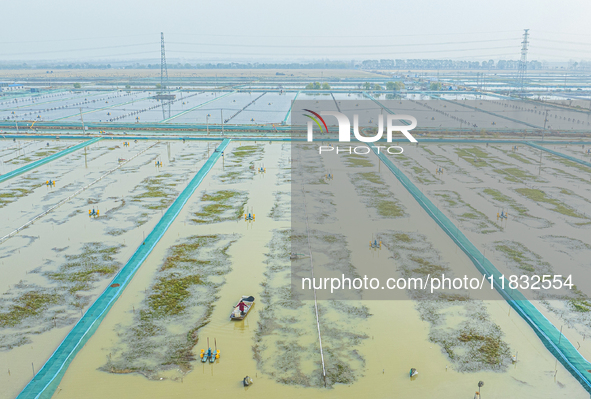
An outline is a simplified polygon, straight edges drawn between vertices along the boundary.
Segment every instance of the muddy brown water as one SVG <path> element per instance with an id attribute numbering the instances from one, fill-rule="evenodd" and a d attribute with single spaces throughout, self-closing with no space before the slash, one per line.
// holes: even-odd
<path id="1" fill-rule="evenodd" d="M 43 288 L 51 288 L 53 284 L 38 273 L 32 273 L 35 269 L 54 270 L 61 264 L 64 255 L 77 255 L 83 243 L 100 242 L 108 244 L 126 244 L 114 258 L 122 264 L 128 259 L 146 234 L 151 230 L 161 215 L 161 211 L 146 209 L 152 202 L 132 202 L 131 197 L 141 193 L 141 188 L 132 192 L 146 178 L 169 172 L 179 180 L 175 188 L 180 192 L 186 183 L 185 177 L 192 177 L 207 155 L 207 143 L 193 143 L 185 145 L 178 141 L 172 144 L 171 155 L 179 158 L 170 166 L 166 142 L 158 144 L 89 189 L 36 222 L 17 235 L 0 244 L 0 287 L 5 298 L 18 291 L 13 287 L 21 281 L 36 284 Z M 122 140 L 102 141 L 88 150 L 86 156 L 82 150 L 38 168 L 34 171 L 3 183 L 1 187 L 9 187 L 12 182 L 25 177 L 44 181 L 49 174 L 60 176 L 54 189 L 43 186 L 34 189 L 31 193 L 0 209 L 3 222 L 1 232 L 5 234 L 97 178 L 106 171 L 116 166 L 118 157 L 129 158 L 157 142 L 144 142 L 124 147 Z M 80 316 L 80 310 L 66 309 L 64 324 L 37 334 L 28 334 L 25 328 L 21 333 L 31 339 L 30 343 L 7 350 L 0 351 L 0 363 L 7 366 L 6 373 L 0 374 L 0 383 L 3 387 L 0 397 L 14 397 L 31 378 L 32 364 L 37 372 Z M 96 282 L 90 291 L 80 293 L 90 297 L 92 302 L 111 281 L 109 277 Z M 102 219 L 89 219 L 87 211 L 94 206 L 100 207 Z M 138 214 L 146 212 L 146 223 L 139 227 L 134 227 Z M 165 161 L 163 172 L 155 168 L 153 160 L 156 156 Z M 117 237 L 107 233 L 113 228 L 125 228 L 125 232 Z M 108 211 L 120 207 L 122 197 L 127 201 L 127 207 L 112 214 Z M 8 334 L 21 331 L 17 328 L 0 330 Z M 180 159 L 182 155 L 192 155 L 184 161 Z M 96 206 L 87 202 L 99 200 Z"/>
<path id="2" fill-rule="evenodd" d="M 583 398 L 588 396 L 581 386 L 545 348 L 527 324 L 500 299 L 485 302 L 489 316 L 502 330 L 513 353 L 518 351 L 518 362 L 505 372 L 457 373 L 440 347 L 428 341 L 429 325 L 420 319 L 415 302 L 408 300 L 362 300 L 372 315 L 354 328 L 370 337 L 362 341 L 360 349 L 366 365 L 352 385 L 335 385 L 333 389 L 299 387 L 279 384 L 274 377 L 259 371 L 252 350 L 259 314 L 265 308 L 258 302 L 243 322 L 231 322 L 228 316 L 239 295 L 259 296 L 267 243 L 272 239 L 272 230 L 290 228 L 290 221 L 274 221 L 267 217 L 273 205 L 275 190 L 290 188 L 275 186 L 279 156 L 277 144 L 265 145 L 264 164 L 267 168 L 266 175 L 222 185 L 216 177 L 222 173 L 222 163 L 218 162 L 149 257 L 93 336 L 72 362 L 54 396 L 58 398 L 100 398 L 114 395 L 127 398 L 156 397 L 184 398 L 199 395 L 220 395 L 224 397 L 254 394 L 260 397 L 294 397 L 303 395 L 314 398 L 360 397 L 443 398 L 473 398 L 479 380 L 486 382 L 481 393 L 488 398 Z M 160 266 L 168 248 L 183 238 L 195 235 L 233 233 L 242 235 L 229 251 L 234 269 L 226 276 L 209 323 L 199 331 L 199 342 L 194 349 L 195 355 L 205 346 L 206 338 L 216 339 L 222 357 L 214 364 L 202 364 L 196 359 L 192 371 L 186 374 L 177 369 L 161 373 L 162 380 L 151 381 L 138 374 L 115 375 L 97 370 L 105 363 L 110 350 L 119 343 L 115 328 L 129 323 L 134 308 L 138 308 L 144 298 L 144 290 L 151 282 L 154 271 Z M 382 249 L 379 256 L 372 257 L 366 245 L 372 234 L 394 228 L 398 231 L 421 232 L 441 254 L 442 259 L 470 276 L 479 276 L 472 264 L 419 206 L 390 173 L 382 167 L 379 173 L 396 197 L 404 204 L 408 217 L 402 221 L 371 220 L 370 210 L 361 202 L 347 176 L 348 172 L 378 171 L 377 165 L 369 168 L 347 168 L 337 156 L 324 158 L 324 166 L 336 175 L 328 188 L 333 193 L 337 217 L 351 217 L 350 224 L 322 224 L 322 230 L 346 235 L 353 264 L 373 262 L 371 267 L 392 267 L 387 249 Z M 186 223 L 201 191 L 228 188 L 249 191 L 249 203 L 257 215 L 257 221 L 249 225 L 242 220 L 197 226 Z M 296 327 L 303 328 L 310 343 L 317 342 L 316 318 L 311 314 L 294 323 Z M 316 362 L 304 369 L 304 373 L 320 373 L 320 355 Z M 247 389 L 240 382 L 247 374 L 253 378 L 255 384 Z M 416 379 L 410 380 L 407 373 L 412 366 L 420 372 Z M 455 319 L 453 309 L 448 321 L 453 324 Z M 343 315 L 327 314 L 325 320 Z M 453 188 L 461 191 L 461 184 L 455 183 Z M 354 213 L 349 208 L 357 202 Z M 172 380 L 182 376 L 182 382 Z"/>

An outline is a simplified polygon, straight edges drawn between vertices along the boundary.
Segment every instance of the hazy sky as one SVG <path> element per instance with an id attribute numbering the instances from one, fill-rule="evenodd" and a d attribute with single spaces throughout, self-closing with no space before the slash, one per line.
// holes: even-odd
<path id="1" fill-rule="evenodd" d="M 80 60 L 97 61 L 123 59 L 136 60 L 158 60 L 160 53 L 160 32 L 164 31 L 168 59 L 194 62 L 213 61 L 250 61 L 336 59 L 354 60 L 389 58 L 482 59 L 519 59 L 523 28 L 529 28 L 531 36 L 529 59 L 548 60 L 591 60 L 591 1 L 523 0 L 477 1 L 459 0 L 437 1 L 411 0 L 405 2 L 380 0 L 374 1 L 347 0 L 335 1 L 301 0 L 292 2 L 257 0 L 252 1 L 122 0 L 83 1 L 76 0 L 4 0 L 1 5 L 0 34 L 0 62 L 16 60 Z"/>

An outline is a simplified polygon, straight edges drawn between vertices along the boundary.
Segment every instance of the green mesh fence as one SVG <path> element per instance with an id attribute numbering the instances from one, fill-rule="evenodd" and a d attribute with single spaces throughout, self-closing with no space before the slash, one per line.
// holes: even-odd
<path id="1" fill-rule="evenodd" d="M 470 259 L 479 271 L 487 277 L 494 276 L 495 288 L 509 304 L 532 328 L 546 347 L 581 384 L 591 394 L 591 365 L 545 316 L 538 311 L 519 291 L 508 288 L 509 281 L 505 279 L 504 289 L 499 283 L 502 274 L 496 268 L 440 210 L 411 182 L 409 178 L 396 167 L 393 162 L 382 153 L 377 153 L 376 148 L 370 146 L 374 152 L 418 202 L 422 207 L 448 235 Z"/>
<path id="2" fill-rule="evenodd" d="M 230 139 L 225 139 L 219 146 L 164 214 L 160 220 L 124 266 L 114 278 L 111 283 L 86 312 L 65 338 L 43 366 L 16 398 L 20 399 L 41 398 L 51 398 L 71 362 L 79 351 L 91 337 L 141 265 L 178 215 L 185 204 L 222 154 L 229 143 Z M 112 284 L 120 284 L 116 287 L 111 287 Z"/>
<path id="3" fill-rule="evenodd" d="M 0 183 L 5 181 L 11 178 L 34 169 L 42 165 L 64 156 L 87 146 L 93 144 L 102 139 L 102 137 L 98 137 L 86 141 L 63 150 L 38 160 L 30 163 L 12 171 L 0 176 Z"/>

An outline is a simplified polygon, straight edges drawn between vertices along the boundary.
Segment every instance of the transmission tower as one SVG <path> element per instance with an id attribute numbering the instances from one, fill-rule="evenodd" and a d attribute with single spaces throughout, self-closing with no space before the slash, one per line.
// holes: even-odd
<path id="1" fill-rule="evenodd" d="M 162 105 L 163 119 L 164 121 L 166 118 L 166 114 L 164 104 L 164 100 L 168 100 L 168 105 L 169 117 L 171 114 L 171 97 L 170 92 L 168 89 L 168 76 L 166 60 L 165 52 L 164 35 L 161 31 L 161 71 L 160 94 L 160 100 Z M 163 94 L 166 92 L 168 94 Z"/>
<path id="2" fill-rule="evenodd" d="M 529 42 L 528 40 L 529 36 L 528 29 L 524 29 L 523 40 L 521 43 L 522 44 L 521 51 L 521 59 L 519 64 L 518 75 L 518 84 L 522 93 L 524 89 L 525 78 L 527 70 L 527 54 Z"/>
<path id="3" fill-rule="evenodd" d="M 162 95 L 164 93 L 164 89 L 168 84 L 168 75 L 166 61 L 165 51 L 164 36 L 163 32 L 161 32 L 161 80 L 160 84 L 161 84 L 160 90 Z"/>

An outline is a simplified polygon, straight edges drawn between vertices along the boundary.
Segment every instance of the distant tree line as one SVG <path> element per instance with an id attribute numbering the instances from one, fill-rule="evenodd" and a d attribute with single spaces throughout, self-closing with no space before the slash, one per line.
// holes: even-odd
<path id="1" fill-rule="evenodd" d="M 331 88 L 329 84 L 327 83 L 322 83 L 322 84 L 318 82 L 315 82 L 307 84 L 305 88 L 309 90 L 330 90 Z"/>
<path id="2" fill-rule="evenodd" d="M 520 60 L 480 61 L 458 60 L 408 59 L 381 59 L 379 60 L 365 60 L 360 62 L 352 61 L 328 61 L 304 63 L 240 63 L 236 62 L 226 63 L 168 63 L 168 69 L 352 69 L 375 70 L 398 70 L 402 71 L 435 69 L 448 70 L 468 69 L 473 70 L 513 70 L 518 69 Z M 0 64 L 0 69 L 45 69 L 49 74 L 50 70 L 69 69 L 108 69 L 112 68 L 133 69 L 160 69 L 160 63 L 141 63 L 137 62 L 131 63 L 119 62 L 111 64 L 82 62 L 78 63 L 36 63 L 4 62 Z M 572 70 L 591 70 L 591 61 L 569 61 L 567 69 Z M 549 69 L 548 65 L 539 61 L 533 60 L 527 63 L 528 70 Z"/>
<path id="3" fill-rule="evenodd" d="M 457 69 L 518 69 L 520 61 L 512 60 L 499 60 L 496 64 L 494 60 L 482 61 L 437 60 L 423 59 L 383 59 L 379 60 L 365 60 L 360 63 L 360 68 L 370 70 L 393 70 L 432 69 L 454 70 Z M 535 61 L 528 61 L 527 65 L 528 69 L 534 70 L 545 69 L 543 63 Z"/>

